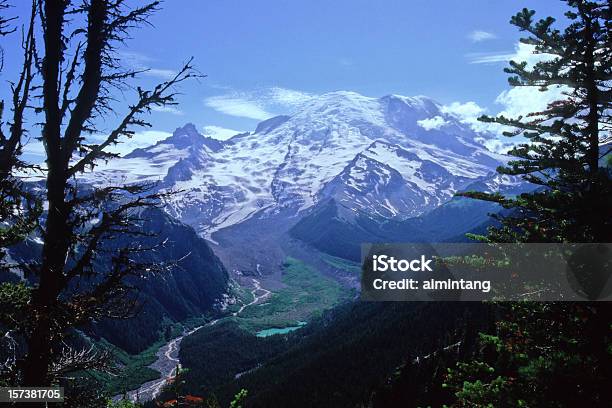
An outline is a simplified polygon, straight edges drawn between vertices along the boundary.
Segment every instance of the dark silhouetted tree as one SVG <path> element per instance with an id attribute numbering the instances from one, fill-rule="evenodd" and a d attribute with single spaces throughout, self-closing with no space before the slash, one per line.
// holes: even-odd
<path id="1" fill-rule="evenodd" d="M 547 54 L 547 58 L 531 67 L 524 62 L 512 62 L 505 71 L 512 75 L 509 80 L 511 86 L 537 86 L 544 91 L 554 86 L 564 86 L 564 98 L 548 105 L 546 110 L 518 118 L 486 117 L 481 119 L 517 129 L 505 135 L 512 137 L 521 135 L 527 139 L 509 152 L 515 158 L 499 173 L 517 175 L 538 186 L 538 190 L 515 197 L 471 192 L 464 196 L 496 202 L 511 210 L 509 214 L 495 216 L 501 225 L 490 228 L 487 236 L 477 238 L 490 242 L 612 242 L 612 185 L 610 171 L 603 159 L 610 152 L 612 55 L 611 48 L 612 4 L 608 1 L 588 1 L 566 0 L 571 9 L 565 14 L 570 21 L 563 31 L 554 28 L 555 19 L 550 17 L 534 22 L 534 11 L 525 9 L 512 18 L 511 23 L 530 35 L 521 42 L 534 46 L 534 53 Z M 474 359 L 459 364 L 448 372 L 445 385 L 454 392 L 453 407 L 536 407 L 608 406 L 611 396 L 609 385 L 612 381 L 612 334 L 610 306 L 606 303 L 537 303 L 523 302 L 498 305 L 500 317 L 495 334 L 481 334 L 482 349 Z"/>
<path id="2" fill-rule="evenodd" d="M 12 325 L 11 330 L 24 341 L 26 352 L 10 369 L 8 382 L 30 386 L 43 386 L 55 383 L 74 371 L 108 368 L 108 356 L 94 349 L 73 349 L 64 340 L 70 331 L 95 319 L 106 317 L 122 318 L 133 314 L 135 299 L 125 278 L 165 271 L 170 266 L 138 262 L 141 254 L 155 250 L 161 243 L 148 246 L 134 243 L 110 250 L 106 245 L 122 235 L 137 236 L 145 234 L 139 227 L 144 209 L 160 205 L 160 199 L 173 192 L 161 192 L 149 184 L 87 186 L 80 178 L 102 161 L 117 157 L 109 149 L 126 138 L 132 137 L 136 128 L 151 126 L 144 117 L 153 107 L 175 104 L 176 86 L 189 78 L 200 77 L 189 60 L 173 77 L 148 90 L 135 86 L 135 101 L 124 109 L 113 97 L 113 91 L 131 89 L 127 82 L 141 72 L 123 68 L 115 48 L 129 38 L 129 30 L 146 23 L 150 15 L 158 9 L 159 1 L 145 2 L 132 8 L 123 0 L 35 0 L 23 40 L 23 64 L 18 80 L 12 83 L 12 116 L 6 134 L 3 122 L 0 137 L 0 174 L 2 183 L 2 227 L 0 237 L 3 249 L 35 232 L 43 242 L 40 258 L 7 267 L 21 270 L 34 285 L 16 292 L 20 307 L 4 324 Z M 34 131 L 25 127 L 26 110 L 40 122 L 46 162 L 34 169 L 19 160 L 25 135 Z M 44 189 L 16 181 L 16 174 L 24 170 L 35 170 L 44 179 Z M 109 259 L 110 266 L 100 271 L 95 262 L 100 256 Z M 0 24 L 2 32 L 9 32 L 10 19 L 6 18 Z M 10 293 L 1 299 L 10 301 L 13 297 Z M 0 13 L 7 2 L 1 2 Z M 42 201 L 47 209 L 42 212 Z"/>
<path id="3" fill-rule="evenodd" d="M 607 1 L 585 1 L 567 0 L 570 10 L 565 14 L 570 21 L 563 31 L 554 27 L 555 19 L 550 17 L 534 22 L 534 10 L 523 9 L 510 22 L 528 35 L 520 41 L 534 47 L 534 53 L 544 55 L 541 61 L 531 67 L 525 62 L 511 61 L 505 72 L 510 73 L 509 84 L 514 87 L 532 86 L 544 91 L 554 87 L 562 87 L 565 96 L 551 104 L 543 111 L 516 118 L 482 116 L 481 120 L 511 127 L 516 130 L 506 132 L 505 136 L 514 137 L 521 136 L 527 139 L 508 152 L 515 159 L 497 170 L 501 173 L 520 176 L 539 187 L 533 192 L 514 197 L 476 192 L 463 193 L 466 196 L 495 202 L 511 210 L 510 215 L 496 217 L 501 226 L 490 228 L 488 236 L 480 239 L 498 242 L 612 242 L 612 182 L 608 168 L 601 159 L 610 152 L 612 138 L 610 132 L 612 124 L 610 115 L 612 91 L 611 87 L 612 73 L 611 4 Z"/>

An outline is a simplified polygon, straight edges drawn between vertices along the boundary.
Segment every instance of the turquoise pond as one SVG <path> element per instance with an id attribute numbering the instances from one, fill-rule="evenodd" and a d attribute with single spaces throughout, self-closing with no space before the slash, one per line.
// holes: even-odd
<path id="1" fill-rule="evenodd" d="M 306 322 L 300 321 L 298 321 L 296 326 L 292 326 L 281 328 L 275 328 L 275 327 L 262 330 L 256 333 L 257 338 L 258 337 L 266 337 L 278 334 L 285 334 L 296 330 L 306 325 Z"/>

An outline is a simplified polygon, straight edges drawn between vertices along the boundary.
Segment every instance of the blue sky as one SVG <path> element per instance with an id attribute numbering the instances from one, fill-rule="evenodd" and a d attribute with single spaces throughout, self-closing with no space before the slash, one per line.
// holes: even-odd
<path id="1" fill-rule="evenodd" d="M 540 16 L 548 15 L 561 16 L 564 10 L 561 1 L 491 0 L 445 0 L 436 2 L 417 0 L 300 0 L 173 0 L 164 2 L 161 10 L 151 18 L 152 27 L 144 27 L 132 33 L 132 38 L 121 52 L 126 64 L 152 69 L 141 81 L 151 85 L 169 75 L 189 57 L 194 55 L 197 67 L 207 78 L 181 87 L 180 106 L 153 114 L 153 130 L 167 132 L 189 121 L 201 128 L 208 126 L 238 130 L 252 130 L 259 121 L 271 115 L 290 112 L 301 101 L 309 96 L 336 90 L 349 90 L 376 97 L 392 93 L 406 95 L 427 95 L 445 104 L 473 102 L 481 109 L 493 114 L 508 107 L 499 105 L 499 96 L 508 86 L 502 70 L 508 57 L 515 53 L 520 33 L 508 23 L 511 16 L 523 7 L 535 8 Z M 17 47 L 4 43 L 7 54 L 7 65 L 1 79 L 9 79 Z M 27 15 L 27 1 L 20 1 L 14 10 L 20 15 Z"/>

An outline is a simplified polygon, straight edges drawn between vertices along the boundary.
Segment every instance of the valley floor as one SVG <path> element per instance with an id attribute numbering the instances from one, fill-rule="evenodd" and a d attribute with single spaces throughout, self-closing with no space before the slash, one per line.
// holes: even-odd
<path id="1" fill-rule="evenodd" d="M 133 401 L 148 401 L 157 397 L 168 383 L 172 381 L 181 362 L 179 358 L 181 346 L 185 339 L 196 332 L 200 336 L 209 331 L 217 332 L 226 326 L 243 331 L 246 336 L 259 337 L 266 337 L 272 334 L 286 334 L 304 326 L 308 320 L 324 311 L 354 296 L 344 280 L 344 284 L 297 259 L 288 257 L 283 264 L 280 282 L 275 282 L 270 285 L 275 287 L 271 290 L 266 288 L 260 279 L 243 276 L 239 277 L 242 284 L 235 294 L 239 301 L 228 307 L 223 316 L 191 329 L 172 339 L 158 349 L 155 361 L 146 367 L 159 373 L 159 377 L 142 383 L 139 387 L 126 393 L 125 397 Z M 358 267 L 343 261 L 322 255 L 320 262 L 348 273 L 355 273 Z M 257 362 L 247 367 L 239 367 L 236 372 L 228 373 L 228 377 L 234 378 L 242 373 L 256 369 L 261 362 Z M 118 395 L 113 399 L 122 399 L 125 395 Z"/>

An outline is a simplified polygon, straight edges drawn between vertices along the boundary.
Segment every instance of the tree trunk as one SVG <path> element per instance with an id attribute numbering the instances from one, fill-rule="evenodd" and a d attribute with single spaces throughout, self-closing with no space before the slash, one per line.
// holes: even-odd
<path id="1" fill-rule="evenodd" d="M 26 386 L 42 386 L 49 385 L 47 375 L 51 361 L 54 340 L 53 323 L 56 318 L 56 305 L 61 289 L 64 268 L 69 246 L 68 238 L 70 233 L 66 224 L 67 220 L 67 210 L 64 197 L 65 180 L 62 173 L 58 176 L 49 172 L 48 191 L 49 209 L 42 258 L 42 265 L 38 287 L 34 293 L 32 303 L 35 314 L 35 324 L 32 332 L 28 339 L 28 353 L 25 360 L 24 369 L 24 382 Z"/>
<path id="2" fill-rule="evenodd" d="M 49 386 L 49 371 L 53 348 L 53 329 L 57 300 L 60 292 L 61 280 L 67 255 L 69 241 L 68 228 L 66 224 L 68 214 L 65 199 L 66 173 L 62 165 L 61 136 L 61 118 L 59 106 L 59 85 L 60 68 L 63 57 L 63 47 L 62 32 L 65 10 L 67 5 L 64 0 L 45 0 L 44 5 L 44 44 L 45 52 L 42 64 L 43 87 L 42 87 L 45 121 L 42 131 L 42 136 L 47 154 L 47 192 L 48 208 L 41 267 L 37 289 L 33 293 L 31 306 L 33 310 L 33 328 L 26 340 L 28 351 L 23 364 L 24 386 Z"/>

